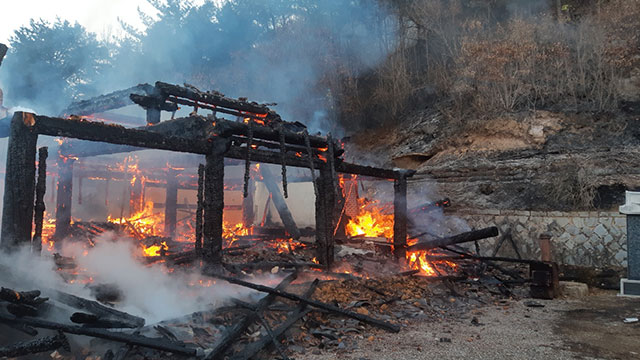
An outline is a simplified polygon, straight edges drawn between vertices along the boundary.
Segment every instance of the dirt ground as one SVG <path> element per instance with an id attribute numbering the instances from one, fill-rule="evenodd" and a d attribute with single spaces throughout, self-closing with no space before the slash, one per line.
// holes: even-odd
<path id="1" fill-rule="evenodd" d="M 640 322 L 627 324 L 622 321 L 625 317 L 640 317 L 640 299 L 621 298 L 613 291 L 600 291 L 585 298 L 576 300 L 536 300 L 542 307 L 530 307 L 525 305 L 530 299 L 515 301 L 504 300 L 497 304 L 480 307 L 454 322 L 421 322 L 411 323 L 398 334 L 378 333 L 372 337 L 358 339 L 356 349 L 307 350 L 305 354 L 299 354 L 294 358 L 310 360 L 345 359 L 362 360 L 395 359 L 616 359 L 640 359 Z"/>

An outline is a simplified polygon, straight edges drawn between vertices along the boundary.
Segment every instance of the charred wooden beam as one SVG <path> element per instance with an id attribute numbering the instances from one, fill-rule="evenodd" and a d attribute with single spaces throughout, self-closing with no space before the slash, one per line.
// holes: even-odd
<path id="1" fill-rule="evenodd" d="M 26 355 L 52 351 L 62 348 L 70 352 L 70 346 L 66 337 L 61 331 L 57 335 L 40 338 L 25 342 L 21 342 L 8 346 L 0 348 L 0 357 L 4 357 L 13 358 Z"/>
<path id="2" fill-rule="evenodd" d="M 233 344 L 245 331 L 248 327 L 258 319 L 258 314 L 265 310 L 275 299 L 276 295 L 269 294 L 263 298 L 256 304 L 256 308 L 253 313 L 250 313 L 232 326 L 225 332 L 207 357 L 206 360 L 223 359 L 226 352 Z M 283 290 L 296 278 L 295 272 L 286 277 L 277 285 L 276 289 Z"/>
<path id="3" fill-rule="evenodd" d="M 172 238 L 175 236 L 177 217 L 177 208 L 178 186 L 177 171 L 173 169 L 168 170 L 166 182 L 167 184 L 165 194 L 165 223 L 164 221 L 165 236 Z"/>
<path id="4" fill-rule="evenodd" d="M 163 339 L 157 339 L 136 335 L 119 332 L 105 330 L 64 324 L 51 321 L 34 318 L 18 318 L 11 316 L 0 314 L 0 322 L 5 323 L 13 323 L 22 324 L 38 328 L 43 328 L 62 331 L 66 333 L 93 337 L 145 347 L 158 350 L 171 352 L 177 354 L 190 356 L 194 356 L 198 353 L 195 348 L 190 348 L 181 343 L 174 342 Z"/>
<path id="5" fill-rule="evenodd" d="M 252 177 L 248 181 L 247 196 L 243 197 L 242 204 L 242 220 L 244 227 L 249 228 L 252 226 L 255 219 L 254 203 L 255 187 L 255 181 Z"/>
<path id="6" fill-rule="evenodd" d="M 315 200 L 316 234 L 317 254 L 317 258 L 320 263 L 324 265 L 327 269 L 331 267 L 334 261 L 334 247 L 335 243 L 334 234 L 334 219 L 335 191 L 331 177 L 331 171 L 326 164 L 320 170 L 320 176 L 316 178 L 318 193 Z"/>
<path id="7" fill-rule="evenodd" d="M 273 331 L 273 333 L 268 336 L 263 336 L 258 340 L 245 346 L 242 351 L 230 357 L 230 360 L 249 360 L 259 353 L 263 348 L 267 347 L 272 340 L 272 338 L 280 338 L 284 333 L 286 331 L 310 311 L 307 307 L 307 304 L 302 303 L 298 305 L 294 311 L 289 312 L 286 316 L 287 320 Z M 311 284 L 303 296 L 308 299 L 312 298 L 313 293 L 317 287 L 319 280 L 315 279 Z"/>
<path id="8" fill-rule="evenodd" d="M 132 94 L 150 94 L 154 92 L 153 86 L 146 84 L 139 84 L 139 85 L 126 89 L 99 96 L 93 98 L 72 103 L 66 109 L 61 112 L 60 116 L 64 117 L 74 114 L 72 115 L 84 116 L 115 109 L 127 106 L 132 104 L 132 100 L 128 97 Z"/>
<path id="9" fill-rule="evenodd" d="M 229 98 L 219 93 L 202 92 L 192 88 L 183 87 L 157 81 L 154 86 L 165 96 L 174 95 L 172 96 L 185 98 L 199 102 L 216 106 L 217 107 L 223 107 L 240 111 L 249 112 L 255 114 L 264 114 L 264 117 L 272 111 L 265 105 Z"/>
<path id="10" fill-rule="evenodd" d="M 195 250 L 197 255 L 200 256 L 202 255 L 203 240 L 203 225 L 204 203 L 204 185 L 205 167 L 203 164 L 199 164 L 198 171 L 198 177 L 197 200 L 196 218 L 195 225 Z"/>
<path id="11" fill-rule="evenodd" d="M 405 250 L 407 238 L 407 226 L 408 222 L 407 213 L 407 181 L 406 177 L 402 177 L 394 180 L 394 215 L 393 236 L 394 254 L 397 259 L 405 259 Z"/>
<path id="12" fill-rule="evenodd" d="M 39 290 L 27 291 L 19 292 L 12 289 L 1 287 L 0 290 L 0 300 L 10 302 L 16 304 L 22 304 L 29 305 L 38 306 L 42 304 L 48 300 L 48 298 L 40 298 L 41 293 Z"/>
<path id="13" fill-rule="evenodd" d="M 70 294 L 55 290 L 51 290 L 51 293 L 55 300 L 77 309 L 87 311 L 101 317 L 116 319 L 119 319 L 136 325 L 136 327 L 142 327 L 145 323 L 145 319 L 102 305 L 95 301 L 89 300 Z"/>
<path id="14" fill-rule="evenodd" d="M 34 208 L 34 220 L 35 228 L 32 243 L 32 253 L 37 254 L 41 254 L 42 244 L 42 234 L 44 214 L 46 208 L 44 200 L 46 189 L 46 162 L 48 155 L 48 147 L 41 147 L 38 151 L 38 173 L 36 187 L 36 198 Z"/>
<path id="15" fill-rule="evenodd" d="M 93 314 L 89 314 L 80 312 L 76 312 L 71 315 L 70 320 L 74 323 L 78 324 L 82 324 L 86 327 L 99 328 L 136 328 L 139 326 L 137 324 L 120 319 L 107 318 L 98 316 Z"/>
<path id="16" fill-rule="evenodd" d="M 54 238 L 56 242 L 62 240 L 70 234 L 71 228 L 71 223 L 73 175 L 73 166 L 75 162 L 75 158 L 59 155 L 57 163 L 58 173 L 56 204 L 56 224 Z"/>
<path id="17" fill-rule="evenodd" d="M 30 129 L 34 121 L 34 115 L 29 113 L 16 112 L 11 120 L 9 141 L 7 151 L 6 169 L 0 246 L 6 250 L 22 245 L 30 244 L 33 217 L 35 182 L 35 171 L 37 134 Z"/>
<path id="18" fill-rule="evenodd" d="M 399 332 L 400 328 L 399 326 L 361 314 L 342 309 L 335 306 L 318 301 L 306 298 L 302 296 L 265 286 L 248 282 L 232 277 L 227 276 L 214 272 L 208 272 L 208 275 L 217 278 L 224 280 L 230 283 L 242 286 L 288 299 L 309 305 L 310 306 L 330 312 L 352 318 L 382 329 L 393 332 Z"/>
<path id="19" fill-rule="evenodd" d="M 263 182 L 272 196 L 273 205 L 275 206 L 287 232 L 293 239 L 299 239 L 301 235 L 299 230 L 282 194 L 275 178 L 268 167 L 264 166 L 259 169 L 263 178 Z"/>
<path id="20" fill-rule="evenodd" d="M 215 118 L 214 132 L 222 136 L 241 135 L 245 137 L 249 137 L 249 124 L 242 122 L 238 122 Z M 252 127 L 253 135 L 254 139 L 266 140 L 280 143 L 281 135 L 278 130 L 266 125 L 260 125 L 254 123 Z M 289 131 L 283 126 L 282 132 L 286 144 L 305 146 L 305 137 L 303 133 Z M 323 149 L 328 148 L 329 144 L 325 137 L 317 136 L 309 136 L 310 145 L 314 148 L 318 148 Z M 335 142 L 331 142 L 335 150 L 342 149 Z"/>
<path id="21" fill-rule="evenodd" d="M 438 239 L 419 242 L 406 248 L 407 251 L 427 250 L 451 245 L 469 242 L 497 236 L 499 233 L 496 227 L 492 226 L 484 229 L 470 231 L 453 236 L 445 238 Z"/>
<path id="22" fill-rule="evenodd" d="M 8 47 L 4 44 L 0 43 L 0 67 L 1 65 L 3 60 L 8 50 Z"/>
<path id="23" fill-rule="evenodd" d="M 223 155 L 212 153 L 206 156 L 204 187 L 204 199 L 203 238 L 203 251 L 205 261 L 210 265 L 221 264 L 222 260 L 222 243 L 223 221 L 224 197 L 224 160 Z"/>

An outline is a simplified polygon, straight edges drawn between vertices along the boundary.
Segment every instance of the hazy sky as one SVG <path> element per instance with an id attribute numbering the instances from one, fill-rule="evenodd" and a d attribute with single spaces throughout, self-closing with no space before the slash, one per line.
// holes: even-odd
<path id="1" fill-rule="evenodd" d="M 138 16 L 137 7 L 148 13 L 153 13 L 153 8 L 144 0 L 0 0 L 0 42 L 7 43 L 13 32 L 21 26 L 28 24 L 31 18 L 54 21 L 56 17 L 74 22 L 76 21 L 92 32 L 96 33 L 101 37 L 105 35 L 117 35 L 121 30 L 117 19 L 119 18 L 126 22 L 139 28 L 143 27 Z"/>

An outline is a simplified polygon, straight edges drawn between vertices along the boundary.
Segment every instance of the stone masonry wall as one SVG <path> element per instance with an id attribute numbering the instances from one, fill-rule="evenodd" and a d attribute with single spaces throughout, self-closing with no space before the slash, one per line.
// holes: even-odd
<path id="1" fill-rule="evenodd" d="M 466 210 L 455 211 L 455 215 L 465 220 L 473 228 L 479 228 L 494 225 L 500 229 L 500 236 L 493 239 L 479 241 L 482 255 L 491 255 L 503 235 L 510 233 L 523 258 L 534 259 L 540 259 L 540 251 L 538 240 L 541 233 L 548 232 L 552 235 L 551 243 L 553 260 L 563 264 L 580 265 L 597 267 L 618 266 L 627 266 L 626 225 L 626 217 L 618 212 L 558 212 L 502 210 Z M 516 256 L 511 244 L 507 239 L 503 244 L 497 256 Z"/>

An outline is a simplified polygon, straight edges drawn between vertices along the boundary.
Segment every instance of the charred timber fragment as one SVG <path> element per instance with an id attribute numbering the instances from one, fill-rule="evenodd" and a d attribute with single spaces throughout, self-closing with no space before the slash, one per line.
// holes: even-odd
<path id="1" fill-rule="evenodd" d="M 136 328 L 139 326 L 134 323 L 118 319 L 106 318 L 100 317 L 96 315 L 79 312 L 71 314 L 70 320 L 74 323 L 78 324 L 82 324 L 86 327 L 97 328 Z"/>
<path id="2" fill-rule="evenodd" d="M 20 112 L 16 112 L 11 120 L 9 141 L 7 151 L 6 169 L 0 246 L 6 250 L 22 245 L 30 244 L 32 228 L 35 184 L 35 172 L 37 133 L 33 132 L 31 127 L 35 120 L 33 114 Z"/>
<path id="3" fill-rule="evenodd" d="M 470 231 L 446 238 L 419 242 L 406 248 L 407 251 L 427 250 L 446 246 L 469 242 L 497 236 L 499 233 L 497 228 L 492 226 L 484 229 Z"/>
<path id="4" fill-rule="evenodd" d="M 137 325 L 135 327 L 142 327 L 145 323 L 144 319 L 103 305 L 95 301 L 89 300 L 70 294 L 53 290 L 52 293 L 54 298 L 58 301 L 74 308 L 92 313 L 100 317 L 116 319 Z"/>
<path id="5" fill-rule="evenodd" d="M 62 348 L 70 352 L 70 346 L 66 337 L 61 331 L 57 335 L 36 339 L 26 342 L 20 342 L 6 347 L 0 348 L 0 357 L 6 357 L 11 358 L 44 352 L 53 351 Z"/>
<path id="6" fill-rule="evenodd" d="M 280 124 L 277 130 L 278 132 L 280 149 L 281 163 L 282 185 L 284 198 L 288 198 L 287 174 L 286 169 L 286 142 L 285 138 L 284 127 Z"/>
<path id="7" fill-rule="evenodd" d="M 265 310 L 275 300 L 276 295 L 269 294 L 257 302 L 255 312 L 250 313 L 232 326 L 226 331 L 206 359 L 208 360 L 223 359 L 226 352 L 237 339 L 239 337 L 243 334 L 248 327 L 258 319 L 258 315 Z M 295 272 L 285 277 L 275 289 L 281 290 L 285 289 L 296 277 Z"/>
<path id="8" fill-rule="evenodd" d="M 203 235 L 203 244 L 204 260 L 210 265 L 222 264 L 222 243 L 223 221 L 224 197 L 224 159 L 222 154 L 212 153 L 206 156 L 204 187 L 204 206 Z"/>
<path id="9" fill-rule="evenodd" d="M 245 199 L 248 195 L 248 189 L 250 178 L 251 156 L 251 152 L 253 148 L 253 122 L 250 122 L 248 127 L 249 131 L 247 142 L 245 158 L 244 180 L 243 195 Z"/>
<path id="10" fill-rule="evenodd" d="M 156 90 L 157 88 L 163 96 L 168 96 L 172 95 L 176 97 L 184 98 L 218 107 L 222 107 L 255 114 L 260 115 L 267 116 L 271 111 L 266 105 L 250 102 L 238 100 L 226 97 L 222 94 L 217 92 L 201 92 L 194 88 L 191 88 L 165 83 L 159 81 L 155 83 Z"/>
<path id="11" fill-rule="evenodd" d="M 405 250 L 407 238 L 407 226 L 408 222 L 407 213 L 407 177 L 401 177 L 394 180 L 394 213 L 393 236 L 394 254 L 397 259 L 404 259 L 406 251 Z"/>
<path id="12" fill-rule="evenodd" d="M 69 115 L 76 115 L 81 116 L 94 114 L 99 112 L 103 112 L 127 106 L 132 104 L 130 97 L 131 94 L 152 94 L 154 90 L 153 86 L 146 84 L 139 84 L 139 85 L 126 89 L 117 91 L 89 99 L 70 104 L 66 109 L 61 112 L 60 116 L 65 117 Z"/>
<path id="13" fill-rule="evenodd" d="M 331 267 L 334 261 L 334 216 L 335 194 L 333 187 L 333 182 L 331 179 L 331 171 L 326 163 L 320 170 L 320 176 L 316 179 L 318 190 L 318 195 L 315 200 L 317 259 L 322 264 L 328 269 Z"/>
<path id="14" fill-rule="evenodd" d="M 198 351 L 194 348 L 187 348 L 183 343 L 172 342 L 165 339 L 155 339 L 137 335 L 105 330 L 64 324 L 51 321 L 33 318 L 18 318 L 11 316 L 0 314 L 0 322 L 22 324 L 38 328 L 43 328 L 61 331 L 65 333 L 95 337 L 123 343 L 145 347 L 158 350 L 171 352 L 177 354 L 191 356 L 195 356 Z"/>
<path id="15" fill-rule="evenodd" d="M 36 190 L 36 196 L 34 208 L 35 209 L 34 218 L 35 229 L 32 241 L 32 253 L 37 254 L 41 254 L 42 244 L 42 234 L 44 213 L 46 209 L 44 198 L 46 190 L 46 162 L 48 155 L 48 147 L 42 147 L 38 149 L 38 164 Z"/>
<path id="16" fill-rule="evenodd" d="M 197 255 L 201 257 L 202 253 L 203 241 L 203 226 L 204 204 L 204 185 L 205 167 L 203 164 L 199 164 L 198 169 L 198 177 L 197 200 L 196 218 L 195 225 L 195 250 Z"/>
<path id="17" fill-rule="evenodd" d="M 393 332 L 399 332 L 400 327 L 397 325 L 370 317 L 365 315 L 345 310 L 329 304 L 307 298 L 296 294 L 290 293 L 270 287 L 248 282 L 232 277 L 213 272 L 209 272 L 208 275 L 217 278 L 224 280 L 230 283 L 242 286 L 256 290 L 306 304 L 313 307 L 337 314 L 352 318 L 382 329 Z"/>
<path id="18" fill-rule="evenodd" d="M 263 337 L 256 341 L 245 346 L 245 348 L 240 352 L 230 357 L 230 360 L 247 360 L 252 358 L 260 352 L 264 348 L 268 346 L 272 342 L 272 338 L 280 338 L 284 333 L 286 331 L 310 311 L 306 303 L 300 303 L 294 311 L 289 312 L 287 316 L 287 320 L 273 331 L 273 333 Z M 304 298 L 310 299 L 314 292 L 320 280 L 317 279 L 313 281 L 308 289 L 304 294 Z"/>
<path id="19" fill-rule="evenodd" d="M 165 221 L 164 226 L 165 232 L 165 236 L 169 237 L 173 239 L 175 235 L 177 216 L 178 178 L 177 180 L 178 172 L 174 169 L 169 169 L 166 180 L 165 203 Z"/>
<path id="20" fill-rule="evenodd" d="M 254 205 L 255 185 L 255 180 L 251 178 L 248 181 L 247 196 L 242 199 L 242 222 L 245 227 L 249 228 L 252 226 L 255 219 Z"/>
<path id="21" fill-rule="evenodd" d="M 292 238 L 296 240 L 300 238 L 301 234 L 290 211 L 273 175 L 267 166 L 264 166 L 259 169 L 263 178 L 263 182 L 268 190 L 271 194 L 273 203 L 277 210 L 287 232 Z"/>
<path id="22" fill-rule="evenodd" d="M 41 292 L 38 290 L 20 292 L 12 289 L 1 287 L 0 290 L 0 300 L 1 300 L 16 304 L 21 304 L 38 306 L 47 301 L 49 298 L 40 298 Z"/>

